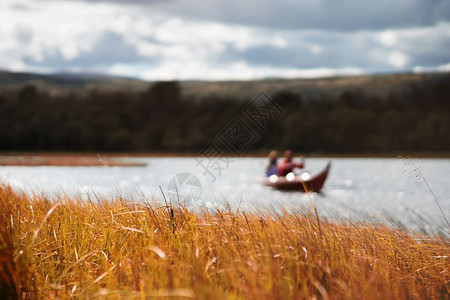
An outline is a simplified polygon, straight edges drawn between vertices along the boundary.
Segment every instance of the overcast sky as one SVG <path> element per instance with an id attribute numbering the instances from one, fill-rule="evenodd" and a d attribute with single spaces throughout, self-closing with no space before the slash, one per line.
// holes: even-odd
<path id="1" fill-rule="evenodd" d="M 270 77 L 314 77 L 345 74 L 412 71 L 450 71 L 450 0 L 444 0 L 255 0 L 111 0 L 107 1 L 45 0 L 0 0 L 0 68 L 13 71 L 102 73 L 152 80 L 179 79 L 204 79 L 209 80 L 265 78 Z"/>

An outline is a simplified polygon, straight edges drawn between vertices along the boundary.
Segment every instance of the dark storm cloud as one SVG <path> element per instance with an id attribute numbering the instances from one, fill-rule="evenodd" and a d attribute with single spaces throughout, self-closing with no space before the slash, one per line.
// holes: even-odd
<path id="1" fill-rule="evenodd" d="M 450 0 L 383 0 L 373 1 L 351 0 L 309 0 L 297 1 L 249 0 L 245 1 L 239 0 L 218 0 L 214 1 L 206 0 L 171 0 L 167 1 L 159 0 L 148 1 L 138 0 L 125 1 L 113 0 L 90 0 L 89 2 L 107 2 L 143 6 L 151 6 L 151 9 L 172 14 L 174 13 L 181 17 L 188 17 L 197 19 L 236 24 L 256 26 L 271 28 L 296 29 L 320 29 L 341 31 L 364 30 L 377 30 L 387 28 L 401 28 L 433 25 L 441 21 L 450 20 Z"/>
<path id="2" fill-rule="evenodd" d="M 220 58 L 221 60 L 230 61 L 242 59 L 252 66 L 264 66 L 284 68 L 310 69 L 315 68 L 339 68 L 354 67 L 363 68 L 374 67 L 368 56 L 368 50 L 375 44 L 372 38 L 368 36 L 359 37 L 353 34 L 321 31 L 323 32 L 292 34 L 285 37 L 287 44 L 285 47 L 278 47 L 275 45 L 258 45 L 243 49 L 239 49 L 229 46 Z"/>
<path id="3" fill-rule="evenodd" d="M 265 66 L 277 68 L 291 68 L 302 69 L 325 68 L 339 69 L 353 67 L 369 71 L 385 71 L 397 69 L 396 62 L 402 67 L 411 69 L 415 66 L 431 67 L 445 64 L 450 62 L 450 39 L 447 31 L 449 27 L 439 28 L 432 32 L 417 30 L 405 30 L 392 33 L 395 37 L 391 45 L 387 45 L 380 41 L 380 37 L 369 32 L 351 33 L 340 33 L 323 31 L 319 33 L 295 34 L 289 36 L 287 47 L 278 47 L 274 45 L 258 45 L 243 49 L 237 49 L 229 45 L 218 59 L 220 61 L 232 62 L 240 59 L 245 61 L 251 66 Z M 401 62 L 404 57 L 405 62 Z"/>

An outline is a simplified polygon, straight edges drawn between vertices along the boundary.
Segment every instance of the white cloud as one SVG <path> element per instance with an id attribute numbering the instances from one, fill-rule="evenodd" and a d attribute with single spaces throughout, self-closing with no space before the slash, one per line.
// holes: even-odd
<path id="1" fill-rule="evenodd" d="M 315 44 L 312 44 L 310 47 L 310 51 L 315 55 L 319 55 L 323 52 L 323 48 L 319 45 Z"/>
<path id="2" fill-rule="evenodd" d="M 362 69 L 348 67 L 340 69 L 320 68 L 305 69 L 285 68 L 280 68 L 265 66 L 252 66 L 243 61 L 240 61 L 222 68 L 210 68 L 207 64 L 193 62 L 183 65 L 172 63 L 167 64 L 159 68 L 150 70 L 142 74 L 141 78 L 147 80 L 172 80 L 176 79 L 185 80 L 193 79 L 222 80 L 245 80 L 271 78 L 315 78 L 331 76 L 346 75 L 359 75 L 364 73 Z"/>
<path id="3" fill-rule="evenodd" d="M 395 32 L 392 30 L 385 30 L 387 31 L 383 31 L 375 36 L 376 40 L 377 40 L 383 45 L 387 47 L 391 47 L 395 45 L 397 41 L 397 38 Z"/>
<path id="4" fill-rule="evenodd" d="M 436 72 L 450 72 L 450 63 L 446 64 L 445 64 L 435 67 L 427 67 L 417 66 L 413 68 L 413 71 L 416 73 Z"/>
<path id="5" fill-rule="evenodd" d="M 404 54 L 400 52 L 396 51 L 395 51 L 391 53 L 388 60 L 391 65 L 397 68 L 401 68 L 405 67 L 408 61 L 408 57 Z"/>
<path id="6" fill-rule="evenodd" d="M 151 57 L 156 55 L 160 53 L 159 49 L 160 49 L 159 45 L 154 43 L 146 42 L 148 41 L 142 40 L 137 39 L 131 43 L 134 44 L 136 48 L 138 53 L 143 57 Z"/>
<path id="7" fill-rule="evenodd" d="M 442 65 L 441 65 L 437 67 L 437 70 L 441 72 L 450 72 L 450 63 Z"/>
<path id="8" fill-rule="evenodd" d="M 129 77 L 136 76 L 136 71 L 134 67 L 126 64 L 115 64 L 110 67 L 106 69 L 106 73 L 112 75 L 125 77 Z"/>

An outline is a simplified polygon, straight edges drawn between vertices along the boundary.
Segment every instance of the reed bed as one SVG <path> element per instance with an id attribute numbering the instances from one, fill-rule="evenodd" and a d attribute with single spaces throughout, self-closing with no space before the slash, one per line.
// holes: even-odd
<path id="1" fill-rule="evenodd" d="M 282 214 L 221 211 L 192 213 L 187 210 L 154 205 L 144 201 L 134 202 L 121 199 L 98 199 L 94 202 L 66 197 L 47 198 L 43 196 L 30 197 L 5 186 L 0 186 L 0 298 L 61 299 L 87 299 L 103 298 L 114 299 L 183 298 L 206 299 L 439 299 L 449 299 L 449 241 L 446 237 L 419 235 L 371 224 L 332 223 L 301 211 L 286 211 Z"/>

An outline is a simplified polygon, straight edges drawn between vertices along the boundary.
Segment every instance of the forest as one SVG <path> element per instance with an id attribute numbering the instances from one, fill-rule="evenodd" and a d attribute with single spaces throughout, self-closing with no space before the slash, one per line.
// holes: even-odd
<path id="1" fill-rule="evenodd" d="M 197 153 L 212 141 L 217 141 L 222 132 L 231 125 L 237 116 L 242 116 L 243 128 L 254 134 L 247 134 L 248 141 L 242 141 L 238 154 L 262 153 L 270 149 L 290 149 L 304 153 L 450 153 L 450 85 L 440 82 L 427 85 L 411 84 L 400 92 L 393 91 L 382 97 L 365 92 L 364 88 L 346 90 L 336 95 L 323 93 L 313 98 L 289 90 L 279 91 L 268 96 L 270 103 L 278 108 L 278 116 L 265 119 L 264 129 L 248 118 L 248 105 L 257 98 L 213 95 L 201 98 L 183 94 L 179 83 L 170 81 L 152 84 L 144 91 L 101 90 L 93 88 L 86 93 L 71 92 L 58 94 L 32 84 L 26 84 L 18 88 L 0 90 L 0 152 L 36 151 L 41 152 L 114 152 L 143 153 Z M 228 146 L 223 152 L 234 152 Z"/>

